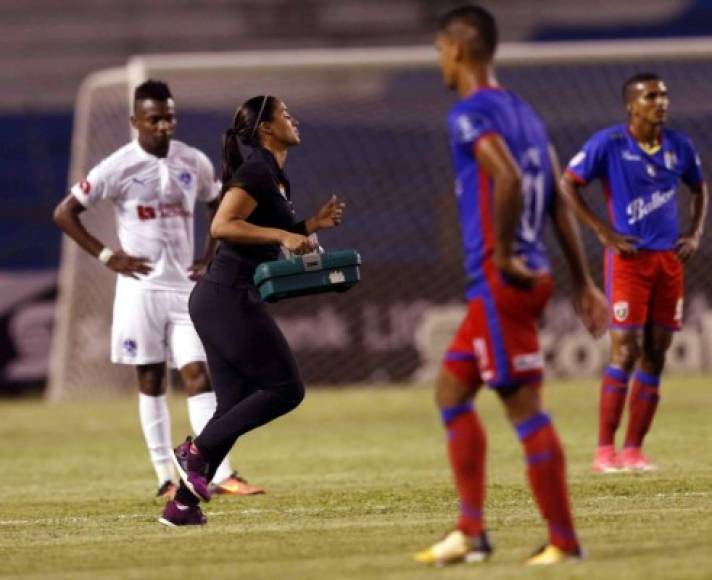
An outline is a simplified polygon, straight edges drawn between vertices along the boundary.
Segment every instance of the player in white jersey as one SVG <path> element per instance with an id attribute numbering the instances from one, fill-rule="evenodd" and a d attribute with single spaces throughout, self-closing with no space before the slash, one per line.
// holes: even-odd
<path id="1" fill-rule="evenodd" d="M 168 86 L 162 82 L 149 80 L 136 88 L 131 122 L 138 135 L 137 139 L 120 148 L 93 168 L 86 177 L 73 186 L 70 193 L 54 210 L 54 220 L 62 231 L 117 274 L 111 341 L 111 359 L 113 363 L 135 365 L 138 374 L 140 420 L 148 449 L 159 483 L 158 496 L 171 500 L 175 493 L 177 480 L 171 457 L 170 414 L 166 403 L 165 366 L 170 360 L 179 370 L 186 390 L 189 417 L 193 431 L 198 435 L 215 411 L 216 401 L 207 371 L 205 351 L 189 317 L 187 304 L 190 292 L 213 253 L 216 242 L 208 238 L 203 258 L 194 261 L 193 211 L 197 201 L 206 203 L 211 218 L 217 208 L 220 185 L 215 179 L 213 166 L 207 156 L 200 151 L 172 138 L 176 125 L 175 105 Z M 108 249 L 83 226 L 79 215 L 101 200 L 107 200 L 114 204 L 120 248 L 115 250 Z M 214 477 L 213 492 L 240 495 L 263 493 L 263 489 L 249 484 L 232 471 L 227 457 Z"/>

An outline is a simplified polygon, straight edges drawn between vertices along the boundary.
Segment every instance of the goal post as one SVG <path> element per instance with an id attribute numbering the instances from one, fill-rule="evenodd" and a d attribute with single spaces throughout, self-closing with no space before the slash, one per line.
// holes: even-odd
<path id="1" fill-rule="evenodd" d="M 236 106 L 254 95 L 271 94 L 282 97 L 301 124 L 302 144 L 290 154 L 287 172 L 292 182 L 296 212 L 303 216 L 335 192 L 348 202 L 344 225 L 320 236 L 326 248 L 358 248 L 363 256 L 363 282 L 347 294 L 298 299 L 275 305 L 275 313 L 296 354 L 307 383 L 402 382 L 415 378 L 425 356 L 417 348 L 429 340 L 413 338 L 429 309 L 462 303 L 463 274 L 444 117 L 455 99 L 441 84 L 435 51 L 431 46 L 147 55 L 131 57 L 126 66 L 93 74 L 81 87 L 76 104 L 70 176 L 72 182 L 129 139 L 129 97 L 133 87 L 149 77 L 167 81 L 175 97 L 179 121 L 176 137 L 204 150 L 218 167 L 220 135 L 231 121 Z M 544 119 L 564 164 L 594 131 L 625 119 L 619 91 L 625 78 L 643 69 L 656 71 L 668 82 L 671 99 L 670 125 L 689 134 L 701 152 L 707 175 L 711 174 L 712 137 L 706 130 L 712 120 L 712 41 L 707 39 L 503 44 L 498 53 L 499 80 L 531 102 Z M 47 394 L 51 400 L 116 393 L 135 388 L 132 371 L 109 363 L 109 335 L 114 278 L 102 265 L 65 239 L 60 267 L 60 288 Z M 552 333 L 550 358 L 555 357 L 561 337 L 580 329 L 565 300 L 570 289 L 560 253 L 551 252 L 558 290 L 546 327 Z M 699 255 L 687 268 L 688 301 L 703 311 L 711 299 L 712 285 L 703 264 L 711 258 L 712 246 L 707 235 Z M 112 209 L 105 204 L 82 215 L 89 229 L 106 241 L 116 243 Z M 593 270 L 600 279 L 601 253 L 598 242 L 585 232 L 585 243 Z M 602 198 L 592 190 L 590 200 L 599 211 L 603 208 Z M 684 194 L 682 214 L 688 213 Z"/>

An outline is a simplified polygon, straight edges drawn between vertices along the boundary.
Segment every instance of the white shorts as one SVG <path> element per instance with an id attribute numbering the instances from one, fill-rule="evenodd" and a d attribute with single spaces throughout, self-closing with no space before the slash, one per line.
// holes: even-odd
<path id="1" fill-rule="evenodd" d="M 122 284 L 117 284 L 114 303 L 111 344 L 111 359 L 113 363 L 138 365 L 167 362 L 179 369 L 191 362 L 206 362 L 205 351 L 189 317 L 188 308 L 189 293 L 176 291 L 147 290 L 133 284 Z"/>

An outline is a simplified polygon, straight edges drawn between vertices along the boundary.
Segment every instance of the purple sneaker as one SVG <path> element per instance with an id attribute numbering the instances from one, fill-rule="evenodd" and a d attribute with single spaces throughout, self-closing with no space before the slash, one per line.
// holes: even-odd
<path id="1" fill-rule="evenodd" d="M 191 451 L 192 437 L 188 436 L 185 442 L 174 449 L 173 460 L 181 479 L 191 493 L 197 498 L 206 502 L 210 501 L 211 495 L 207 478 L 209 469 L 208 463 L 200 453 L 196 454 Z"/>
<path id="2" fill-rule="evenodd" d="M 157 520 L 162 524 L 171 527 L 191 525 L 202 525 L 206 524 L 207 520 L 198 505 L 192 506 L 182 505 L 174 500 L 167 502 L 161 517 Z"/>

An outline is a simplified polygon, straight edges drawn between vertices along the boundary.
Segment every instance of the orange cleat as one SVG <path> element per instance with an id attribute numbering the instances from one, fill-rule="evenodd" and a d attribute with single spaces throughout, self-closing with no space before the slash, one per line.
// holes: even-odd
<path id="1" fill-rule="evenodd" d="M 157 490 L 156 497 L 167 502 L 172 501 L 175 497 L 178 488 L 177 484 L 170 480 L 165 480 Z"/>
<path id="2" fill-rule="evenodd" d="M 233 472 L 229 477 L 217 483 L 210 484 L 211 493 L 219 495 L 233 495 L 240 496 L 257 495 L 266 493 L 265 489 L 249 483 L 236 472 Z"/>

